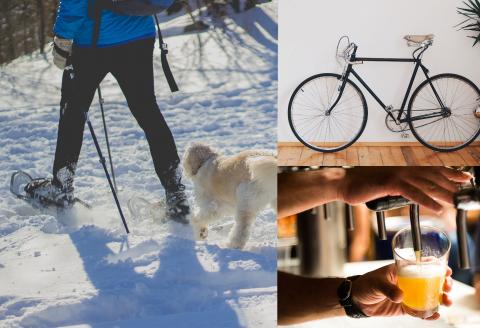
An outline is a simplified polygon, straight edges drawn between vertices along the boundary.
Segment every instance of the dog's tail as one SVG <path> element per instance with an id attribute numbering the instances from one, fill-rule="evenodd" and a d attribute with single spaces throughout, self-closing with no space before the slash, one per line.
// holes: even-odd
<path id="1" fill-rule="evenodd" d="M 254 156 L 249 157 L 247 161 L 251 176 L 252 180 L 257 182 L 264 190 L 272 195 L 276 195 L 277 189 L 277 162 L 276 158 L 274 154 L 265 152 L 265 153 Z"/>

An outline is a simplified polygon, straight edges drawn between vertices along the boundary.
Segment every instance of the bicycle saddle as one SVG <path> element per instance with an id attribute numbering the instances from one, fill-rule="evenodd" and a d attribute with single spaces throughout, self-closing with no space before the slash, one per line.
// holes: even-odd
<path id="1" fill-rule="evenodd" d="M 409 46 L 416 46 L 420 45 L 424 42 L 429 41 L 433 41 L 434 37 L 434 35 L 433 34 L 430 34 L 426 35 L 407 35 L 403 38 L 406 40 L 407 40 Z"/>

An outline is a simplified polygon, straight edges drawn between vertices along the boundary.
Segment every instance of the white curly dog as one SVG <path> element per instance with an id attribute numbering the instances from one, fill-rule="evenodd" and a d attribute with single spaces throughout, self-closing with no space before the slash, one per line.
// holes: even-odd
<path id="1" fill-rule="evenodd" d="M 202 143 L 191 143 L 184 154 L 183 161 L 184 173 L 193 182 L 195 202 L 198 209 L 191 219 L 193 224 L 197 239 L 206 239 L 208 232 L 208 225 L 225 217 L 234 214 L 235 222 L 230 234 L 228 247 L 243 249 L 250 235 L 250 230 L 258 212 L 270 205 L 276 211 L 277 183 L 277 162 L 274 153 L 266 150 L 246 150 L 232 156 L 222 155 L 210 146 Z"/>

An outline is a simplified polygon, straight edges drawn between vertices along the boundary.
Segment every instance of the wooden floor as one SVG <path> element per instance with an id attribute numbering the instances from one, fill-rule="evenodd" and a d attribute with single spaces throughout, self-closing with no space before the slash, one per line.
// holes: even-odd
<path id="1" fill-rule="evenodd" d="M 425 147 L 421 146 L 358 146 L 353 145 L 345 150 L 335 153 L 322 153 L 314 151 L 300 144 L 278 145 L 278 162 L 280 166 L 407 166 L 473 166 L 480 165 L 480 145 L 471 146 L 455 152 L 445 153 L 435 152 Z"/>

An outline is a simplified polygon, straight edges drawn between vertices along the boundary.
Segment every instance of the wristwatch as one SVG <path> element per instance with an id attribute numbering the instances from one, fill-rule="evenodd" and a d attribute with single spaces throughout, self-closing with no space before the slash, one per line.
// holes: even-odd
<path id="1" fill-rule="evenodd" d="M 338 295 L 340 305 L 343 307 L 347 316 L 354 318 L 364 318 L 368 317 L 362 310 L 353 303 L 351 294 L 353 281 L 354 281 L 360 277 L 358 274 L 357 276 L 353 276 L 345 278 L 345 279 L 339 286 L 337 290 L 337 297 Z"/>

